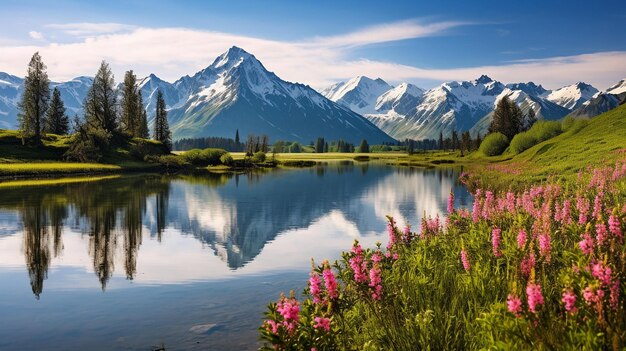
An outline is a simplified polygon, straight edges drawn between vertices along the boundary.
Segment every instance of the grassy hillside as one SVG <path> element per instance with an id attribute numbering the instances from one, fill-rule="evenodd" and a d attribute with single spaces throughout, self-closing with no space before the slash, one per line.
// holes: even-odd
<path id="1" fill-rule="evenodd" d="M 147 170 L 159 167 L 143 161 L 139 154 L 148 150 L 152 152 L 162 147 L 159 143 L 152 140 L 135 139 L 126 140 L 111 150 L 97 162 L 84 163 L 76 162 L 67 162 L 64 156 L 73 141 L 74 136 L 63 136 L 48 134 L 43 137 L 41 145 L 23 144 L 19 131 L 0 129 L 0 176 L 32 176 L 92 173 L 105 173 L 129 170 Z"/>
<path id="2" fill-rule="evenodd" d="M 493 187 L 513 187 L 517 185 L 541 182 L 549 179 L 558 180 L 570 180 L 576 177 L 579 171 L 589 167 L 613 163 L 617 160 L 623 160 L 626 156 L 626 104 L 622 106 L 591 119 L 587 125 L 581 128 L 573 128 L 562 134 L 538 144 L 517 155 L 505 154 L 501 156 L 487 157 L 478 153 L 473 153 L 469 158 L 475 161 L 470 168 L 473 184 L 477 186 L 484 184 L 489 184 Z"/>

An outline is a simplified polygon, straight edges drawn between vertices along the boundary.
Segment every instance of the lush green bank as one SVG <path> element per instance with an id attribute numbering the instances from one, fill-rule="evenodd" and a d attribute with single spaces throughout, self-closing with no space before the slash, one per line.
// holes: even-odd
<path id="1" fill-rule="evenodd" d="M 455 209 L 452 200 L 448 204 L 449 219 L 427 217 L 416 230 L 390 220 L 388 243 L 384 246 L 363 249 L 357 242 L 338 262 L 315 264 L 303 295 L 291 293 L 268 305 L 265 321 L 259 329 L 266 350 L 382 350 L 451 349 L 605 349 L 620 350 L 626 347 L 626 155 L 626 105 L 518 153 L 506 152 L 500 156 L 489 157 L 476 153 L 467 157 L 468 173 L 461 178 L 476 190 L 472 211 Z"/>

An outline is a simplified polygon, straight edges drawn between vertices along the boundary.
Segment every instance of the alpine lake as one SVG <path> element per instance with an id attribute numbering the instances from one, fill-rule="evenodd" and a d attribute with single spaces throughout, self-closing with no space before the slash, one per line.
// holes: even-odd
<path id="1" fill-rule="evenodd" d="M 306 286 L 312 258 L 317 262 L 340 259 L 342 251 L 350 249 L 355 239 L 368 248 L 387 241 L 386 215 L 393 216 L 402 227 L 407 222 L 417 229 L 424 214 L 445 216 L 448 193 L 455 192 L 455 207 L 471 206 L 472 196 L 457 180 L 461 169 L 425 169 L 388 166 L 383 163 L 346 161 L 321 164 L 311 168 L 273 170 L 241 174 L 208 174 L 199 176 L 126 175 L 44 186 L 0 186 L 0 350 L 253 350 L 259 347 L 257 328 L 261 325 L 266 304 L 293 289 L 299 296 Z"/>

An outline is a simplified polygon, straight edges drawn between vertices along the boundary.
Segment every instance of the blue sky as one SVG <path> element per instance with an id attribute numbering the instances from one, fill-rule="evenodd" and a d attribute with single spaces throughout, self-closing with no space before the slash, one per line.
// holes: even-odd
<path id="1" fill-rule="evenodd" d="M 28 57 L 36 50 L 40 50 L 49 67 L 50 76 L 61 81 L 79 75 L 92 75 L 101 59 L 109 61 L 118 75 L 131 68 L 142 74 L 154 73 L 171 81 L 185 74 L 191 74 L 208 65 L 214 57 L 232 45 L 238 45 L 256 55 L 267 67 L 285 79 L 299 81 L 317 87 L 355 75 L 379 76 L 393 83 L 409 81 L 428 88 L 445 80 L 472 79 L 473 75 L 485 73 L 505 82 L 535 80 L 551 88 L 584 80 L 602 89 L 626 76 L 626 7 L 617 1 L 265 1 L 79 1 L 4 1 L 0 3 L 2 18 L 0 28 L 0 70 L 23 76 Z"/>

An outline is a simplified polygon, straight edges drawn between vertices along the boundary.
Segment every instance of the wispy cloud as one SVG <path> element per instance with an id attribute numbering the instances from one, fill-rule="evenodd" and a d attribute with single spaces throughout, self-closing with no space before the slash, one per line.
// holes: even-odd
<path id="1" fill-rule="evenodd" d="M 451 80 L 475 79 L 482 74 L 487 74 L 503 82 L 534 81 L 554 88 L 582 80 L 602 88 L 610 86 L 619 79 L 626 77 L 626 52 L 600 52 L 581 55 L 534 60 L 512 61 L 497 65 L 440 69 L 427 69 L 391 62 L 354 58 L 354 48 L 384 42 L 438 35 L 463 24 L 458 22 L 421 23 L 417 21 L 404 21 L 363 28 L 346 34 L 295 41 L 278 41 L 226 33 L 182 28 L 147 28 L 116 24 L 80 24 L 54 25 L 56 30 L 66 30 L 79 37 L 68 43 L 51 43 L 25 46 L 0 43 L 0 70 L 23 76 L 28 61 L 33 52 L 39 51 L 47 65 L 50 76 L 57 80 L 69 79 L 79 75 L 94 75 L 101 60 L 105 59 L 110 63 L 117 77 L 122 77 L 124 70 L 133 69 L 140 75 L 156 74 L 164 79 L 172 81 L 186 74 L 192 74 L 207 66 L 220 54 L 233 45 L 239 46 L 252 53 L 270 70 L 286 80 L 300 82 L 319 88 L 358 75 L 380 77 L 393 83 L 404 81 L 416 82 L 427 81 L 433 83 Z"/>
<path id="2" fill-rule="evenodd" d="M 312 44 L 327 46 L 344 46 L 348 47 L 359 46 L 378 43 L 432 36 L 451 28 L 469 24 L 465 22 L 456 22 L 450 21 L 446 22 L 426 23 L 422 23 L 416 20 L 409 20 L 372 26 L 348 33 L 336 36 L 322 37 L 315 39 Z"/>
<path id="3" fill-rule="evenodd" d="M 30 30 L 29 35 L 32 39 L 39 40 L 43 40 L 44 38 L 44 37 L 43 33 L 36 31 L 31 31 Z"/>
<path id="4" fill-rule="evenodd" d="M 84 22 L 82 23 L 52 24 L 49 24 L 44 27 L 51 29 L 59 30 L 66 34 L 81 37 L 105 34 L 117 33 L 131 30 L 137 27 L 136 26 L 118 23 L 94 23 Z"/>

